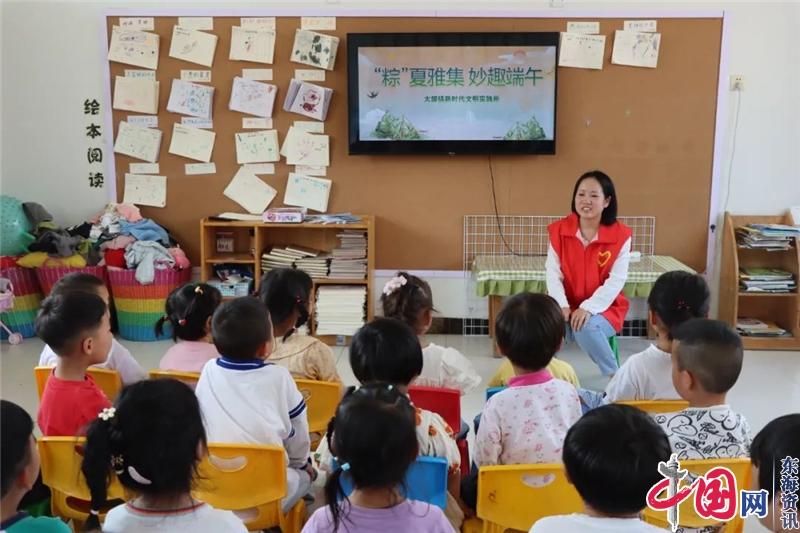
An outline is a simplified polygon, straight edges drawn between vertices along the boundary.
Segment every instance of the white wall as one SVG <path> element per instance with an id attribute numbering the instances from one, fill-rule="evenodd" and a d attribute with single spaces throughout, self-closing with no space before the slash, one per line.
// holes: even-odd
<path id="1" fill-rule="evenodd" d="M 107 8 L 168 9 L 183 11 L 220 8 L 221 2 L 193 2 L 175 0 L 158 4 L 130 2 L 49 2 L 7 1 L 2 3 L 2 158 L 0 186 L 3 193 L 45 204 L 62 224 L 77 223 L 101 207 L 107 197 L 105 190 L 89 189 L 87 182 L 86 142 L 83 133 L 82 101 L 86 98 L 105 98 L 103 81 L 104 63 L 100 49 L 101 16 Z M 615 15 L 646 16 L 648 11 L 659 13 L 725 9 L 728 34 L 726 53 L 728 71 L 746 76 L 746 86 L 741 101 L 728 207 L 734 213 L 777 214 L 800 202 L 800 105 L 797 98 L 800 85 L 800 48 L 796 44 L 796 28 L 800 26 L 800 3 L 732 2 L 599 1 L 578 3 L 565 0 L 564 14 L 601 10 Z M 368 0 L 270 2 L 269 1 L 225 3 L 225 10 L 240 8 L 265 14 L 271 9 L 290 9 L 297 14 L 363 14 L 377 5 L 394 13 L 433 14 L 435 9 L 444 14 L 496 11 L 554 13 L 548 2 L 491 2 L 476 0 L 414 0 L 377 2 Z M 466 298 L 460 297 L 465 282 L 444 272 L 436 281 L 437 304 L 451 316 L 466 314 Z M 725 105 L 720 157 L 722 171 L 717 201 L 724 203 L 732 143 L 732 125 L 736 100 L 730 97 Z"/>

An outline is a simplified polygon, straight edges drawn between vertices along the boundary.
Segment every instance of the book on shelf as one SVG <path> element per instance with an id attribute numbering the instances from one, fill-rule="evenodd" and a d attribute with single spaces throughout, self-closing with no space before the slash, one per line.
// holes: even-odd
<path id="1" fill-rule="evenodd" d="M 277 268 L 294 268 L 305 271 L 313 279 L 322 279 L 328 277 L 330 256 L 319 250 L 297 245 L 289 245 L 287 246 L 274 246 L 266 252 L 262 254 L 261 261 L 262 270 L 267 271 Z"/>
<path id="2" fill-rule="evenodd" d="M 776 337 L 791 336 L 786 330 L 778 326 L 775 322 L 767 320 L 762 320 L 750 317 L 738 317 L 736 327 L 738 332 L 743 336 L 760 337 Z"/>
<path id="3" fill-rule="evenodd" d="M 789 293 L 796 289 L 796 282 L 792 273 L 781 269 L 762 267 L 742 267 L 739 273 L 739 287 L 744 292 L 777 293 Z"/>
<path id="4" fill-rule="evenodd" d="M 737 243 L 740 248 L 753 249 L 761 249 L 771 251 L 789 250 L 796 238 L 800 237 L 800 227 L 796 227 L 777 224 L 749 224 L 735 228 Z"/>
<path id="5" fill-rule="evenodd" d="M 315 307 L 316 335 L 342 335 L 351 336 L 366 322 L 367 289 L 363 286 L 349 286 L 328 285 L 318 288 Z"/>

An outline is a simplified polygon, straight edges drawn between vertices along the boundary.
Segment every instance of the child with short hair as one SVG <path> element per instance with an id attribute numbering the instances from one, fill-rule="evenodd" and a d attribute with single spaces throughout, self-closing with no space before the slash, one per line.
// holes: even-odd
<path id="1" fill-rule="evenodd" d="M 123 384 L 127 385 L 147 378 L 146 372 L 126 348 L 115 339 L 112 339 L 111 347 L 105 360 L 91 366 L 118 371 Z M 75 272 L 66 275 L 60 279 L 53 285 L 50 296 L 54 296 L 76 291 L 87 292 L 100 296 L 109 307 L 110 298 L 108 290 L 104 282 L 95 276 L 90 274 L 79 272 Z M 38 366 L 55 366 L 59 357 L 47 343 L 41 353 Z"/>
<path id="2" fill-rule="evenodd" d="M 341 381 L 336 369 L 336 360 L 330 347 L 311 335 L 302 335 L 297 330 L 308 322 L 312 287 L 312 280 L 306 272 L 291 268 L 272 269 L 263 276 L 259 291 L 259 297 L 269 311 L 275 339 L 273 350 L 269 357 L 269 361 L 285 368 L 296 378 L 340 383 Z"/>
<path id="3" fill-rule="evenodd" d="M 58 518 L 42 517 L 32 517 L 17 509 L 25 495 L 37 483 L 40 467 L 40 460 L 35 439 L 33 435 L 33 421 L 25 410 L 10 401 L 0 400 L 0 478 L 0 530 L 8 533 L 41 532 L 70 533 L 71 529 Z"/>
<path id="4" fill-rule="evenodd" d="M 123 389 L 113 408 L 104 409 L 88 429 L 81 468 L 91 493 L 91 511 L 86 524 L 87 531 L 99 528 L 99 513 L 106 503 L 108 484 L 112 468 L 121 484 L 134 495 L 128 502 L 111 509 L 106 516 L 103 531 L 117 533 L 156 531 L 207 533 L 248 531 L 241 520 L 230 511 L 218 510 L 193 498 L 191 492 L 195 480 L 197 464 L 206 453 L 206 437 L 197 398 L 187 385 L 171 378 L 138 382 Z"/>
<path id="5" fill-rule="evenodd" d="M 529 533 L 558 533 L 576 531 L 584 532 L 655 533 L 664 531 L 641 520 L 639 514 L 645 506 L 647 493 L 651 487 L 663 478 L 658 471 L 659 462 L 668 462 L 671 452 L 669 442 L 663 431 L 647 414 L 633 407 L 615 404 L 603 406 L 588 412 L 568 430 L 564 443 L 562 456 L 567 478 L 581 496 L 585 509 L 583 513 L 545 517 L 536 522 Z"/>
<path id="6" fill-rule="evenodd" d="M 335 417 L 331 420 L 327 437 L 329 449 L 335 454 L 339 467 L 329 475 L 325 487 L 327 506 L 316 510 L 302 529 L 303 533 L 328 533 L 342 530 L 352 533 L 381 531 L 385 533 L 404 533 L 408 531 L 423 531 L 427 533 L 453 533 L 453 529 L 439 508 L 426 503 L 406 499 L 400 489 L 407 471 L 418 455 L 418 443 L 415 427 L 416 412 L 404 393 L 392 385 L 381 383 L 371 383 L 358 389 L 350 388 L 338 406 Z M 354 489 L 349 497 L 344 494 L 340 482 L 342 475 L 351 476 Z"/>
<path id="7" fill-rule="evenodd" d="M 434 308 L 430 285 L 424 280 L 401 270 L 385 284 L 381 298 L 384 317 L 398 319 L 411 327 L 419 338 L 423 354 L 423 366 L 422 371 L 412 384 L 421 386 L 456 389 L 463 395 L 472 391 L 480 384 L 481 378 L 467 358 L 454 348 L 441 346 L 426 342 L 424 337 L 432 324 Z"/>
<path id="8" fill-rule="evenodd" d="M 750 449 L 753 468 L 753 490 L 766 490 L 768 494 L 767 515 L 760 519 L 761 523 L 771 531 L 778 532 L 789 531 L 788 523 L 782 523 L 783 507 L 788 498 L 784 498 L 781 486 L 781 473 L 785 468 L 797 474 L 798 462 L 800 458 L 800 413 L 795 413 L 778 417 L 767 424 L 754 438 Z"/>
<path id="9" fill-rule="evenodd" d="M 350 362 L 354 375 L 362 385 L 374 383 L 388 383 L 407 396 L 409 386 L 420 373 L 423 366 L 422 350 L 414 331 L 406 324 L 396 319 L 377 318 L 357 331 L 352 339 L 350 349 Z M 446 513 L 455 528 L 460 528 L 464 518 L 460 506 L 460 454 L 452 430 L 439 414 L 416 407 L 416 431 L 420 455 L 442 457 L 447 460 L 449 469 L 448 487 L 449 495 Z M 329 470 L 332 458 L 327 441 L 323 439 L 318 448 L 315 457 L 322 470 Z"/>
<path id="10" fill-rule="evenodd" d="M 288 510 L 308 491 L 316 473 L 310 464 L 310 441 L 305 401 L 288 370 L 267 360 L 273 343 L 271 323 L 265 306 L 255 297 L 245 297 L 223 303 L 214 314 L 212 320 L 212 335 L 220 357 L 207 363 L 204 367 L 197 385 L 196 392 L 205 420 L 209 441 L 222 442 L 283 445 L 288 455 L 287 481 L 287 496 L 282 503 L 284 510 Z"/>
<path id="11" fill-rule="evenodd" d="M 655 415 L 655 421 L 664 429 L 679 460 L 748 457 L 751 439 L 749 425 L 742 415 L 732 410 L 726 403 L 727 392 L 734 386 L 741 372 L 743 357 L 742 341 L 736 331 L 722 321 L 697 318 L 683 323 L 673 331 L 672 362 L 672 379 L 676 390 L 683 399 L 689 402 L 689 407 L 679 412 Z"/>
<path id="12" fill-rule="evenodd" d="M 208 361 L 220 356 L 213 343 L 211 332 L 211 317 L 222 301 L 222 295 L 218 289 L 206 283 L 190 283 L 174 289 L 165 301 L 166 314 L 156 322 L 155 331 L 157 337 L 162 337 L 165 323 L 169 322 L 172 326 L 172 339 L 176 344 L 168 349 L 159 364 L 159 369 L 199 373 Z"/>
<path id="13" fill-rule="evenodd" d="M 499 351 L 511 361 L 515 374 L 507 388 L 491 397 L 485 405 L 476 437 L 474 462 L 478 466 L 559 462 L 564 438 L 568 428 L 581 417 L 580 401 L 574 386 L 562 380 L 554 379 L 546 367 L 561 346 L 565 333 L 565 324 L 561 309 L 553 298 L 545 294 L 521 293 L 509 299 L 496 318 L 496 335 Z"/>
<path id="14" fill-rule="evenodd" d="M 681 324 L 692 318 L 702 318 L 707 316 L 710 303 L 710 292 L 707 284 L 701 276 L 682 271 L 672 271 L 663 274 L 657 279 L 648 297 L 649 319 L 657 334 L 657 341 L 645 350 L 630 357 L 619 369 L 606 387 L 605 402 L 612 402 L 623 400 L 649 400 L 660 399 L 671 400 L 680 398 L 671 381 L 671 364 L 672 332 Z"/>
<path id="15" fill-rule="evenodd" d="M 36 334 L 59 355 L 57 364 L 47 381 L 41 400 L 37 423 L 45 436 L 72 436 L 82 434 L 85 425 L 94 419 L 99 411 L 111 405 L 107 397 L 86 372 L 89 366 L 106 361 L 113 339 L 111 332 L 108 307 L 100 296 L 85 292 L 73 291 L 49 297 L 43 301 L 35 322 Z"/>

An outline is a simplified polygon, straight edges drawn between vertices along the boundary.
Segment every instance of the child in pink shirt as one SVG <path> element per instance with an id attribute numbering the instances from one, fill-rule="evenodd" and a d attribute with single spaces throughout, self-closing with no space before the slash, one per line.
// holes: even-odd
<path id="1" fill-rule="evenodd" d="M 163 335 L 165 322 L 170 322 L 172 326 L 172 337 L 176 344 L 169 349 L 162 358 L 159 364 L 159 369 L 189 372 L 200 372 L 207 361 L 218 358 L 219 354 L 211 338 L 211 317 L 222 300 L 221 292 L 213 286 L 203 283 L 189 283 L 172 291 L 165 303 L 166 313 L 156 324 L 156 333 L 159 337 Z"/>

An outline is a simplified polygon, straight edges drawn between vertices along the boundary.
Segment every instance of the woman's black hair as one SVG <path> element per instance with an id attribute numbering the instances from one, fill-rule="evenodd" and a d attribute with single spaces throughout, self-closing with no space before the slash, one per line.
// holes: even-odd
<path id="1" fill-rule="evenodd" d="M 800 412 L 779 417 L 769 422 L 755 437 L 752 442 L 750 452 L 751 462 L 758 470 L 758 489 L 763 489 L 769 492 L 768 499 L 772 500 L 781 489 L 780 484 L 780 475 L 784 459 L 788 457 L 797 460 L 800 456 Z"/>
<path id="2" fill-rule="evenodd" d="M 115 404 L 115 412 L 109 417 L 109 410 L 104 410 L 107 420 L 100 416 L 89 425 L 81 468 L 91 493 L 91 507 L 93 511 L 86 523 L 86 531 L 99 528 L 98 516 L 94 512 L 103 508 L 107 498 L 107 489 L 113 470 L 123 486 L 137 493 L 177 497 L 191 491 L 198 461 L 198 445 L 206 446 L 206 436 L 197 399 L 193 390 L 187 385 L 174 379 L 143 380 L 123 388 Z"/>
<path id="3" fill-rule="evenodd" d="M 618 207 L 617 198 L 613 182 L 609 176 L 600 170 L 594 170 L 585 173 L 579 177 L 575 184 L 571 201 L 571 209 L 572 213 L 578 214 L 575 204 L 575 197 L 578 191 L 580 184 L 585 180 L 591 178 L 596 180 L 600 185 L 602 189 L 604 198 L 609 198 L 609 204 L 603 211 L 601 217 L 601 225 L 611 225 L 615 223 L 617 219 L 617 211 Z"/>
<path id="4" fill-rule="evenodd" d="M 21 406 L 6 400 L 0 400 L 0 436 L 2 440 L 2 446 L 0 450 L 0 496 L 5 497 L 14 482 L 31 461 L 30 442 L 34 426 L 30 416 Z"/>
<path id="5" fill-rule="evenodd" d="M 285 321 L 296 311 L 299 315 L 293 329 L 291 329 L 284 335 L 283 340 L 287 340 L 297 328 L 305 324 L 309 318 L 308 306 L 312 288 L 312 279 L 307 273 L 298 269 L 288 268 L 272 269 L 263 276 L 259 291 L 259 298 L 269 310 L 273 326 L 277 326 Z"/>
<path id="6" fill-rule="evenodd" d="M 398 278 L 403 277 L 407 283 L 396 288 L 389 294 L 381 294 L 381 300 L 384 317 L 395 318 L 404 322 L 413 328 L 416 332 L 420 334 L 420 324 L 423 313 L 434 309 L 430 285 L 424 280 L 401 270 L 394 276 Z"/>
<path id="7" fill-rule="evenodd" d="M 409 325 L 396 319 L 388 318 L 377 318 L 358 330 L 352 339 L 350 349 L 350 362 L 354 375 L 362 385 L 373 382 L 384 382 L 396 385 L 407 385 L 422 372 L 423 356 L 418 338 Z"/>
<path id="8" fill-rule="evenodd" d="M 174 289 L 166 299 L 165 306 L 166 314 L 155 323 L 155 332 L 157 337 L 162 337 L 164 329 L 164 324 L 169 321 L 172 325 L 172 341 L 182 340 L 193 341 L 201 339 L 208 334 L 206 327 L 209 319 L 222 301 L 222 295 L 216 287 L 203 283 L 190 283 Z"/>
<path id="9" fill-rule="evenodd" d="M 327 436 L 329 448 L 338 463 L 336 470 L 329 475 L 325 487 L 325 495 L 333 520 L 335 533 L 346 516 L 346 507 L 350 504 L 339 482 L 344 471 L 348 472 L 356 489 L 369 488 L 391 488 L 402 485 L 406 472 L 418 455 L 418 443 L 416 435 L 415 411 L 407 397 L 390 384 L 382 383 L 373 383 L 359 388 L 350 387 L 337 408 L 335 416 L 329 424 Z"/>
<path id="10" fill-rule="evenodd" d="M 666 328 L 671 340 L 672 333 L 676 327 L 693 318 L 703 318 L 708 315 L 710 303 L 710 290 L 702 276 L 682 271 L 671 271 L 663 274 L 657 279 L 648 297 L 648 306 Z"/>

